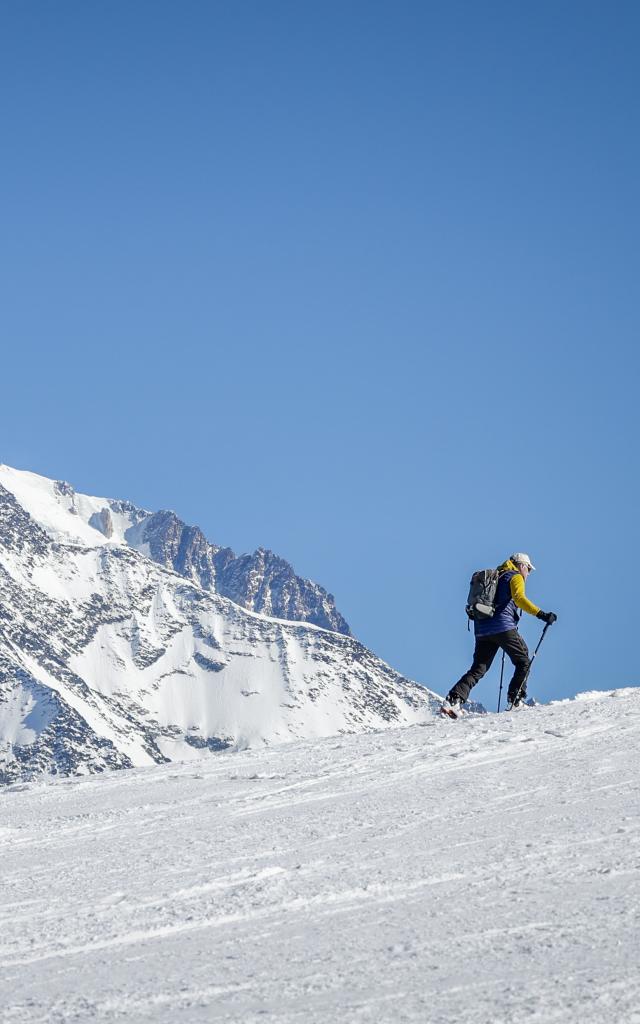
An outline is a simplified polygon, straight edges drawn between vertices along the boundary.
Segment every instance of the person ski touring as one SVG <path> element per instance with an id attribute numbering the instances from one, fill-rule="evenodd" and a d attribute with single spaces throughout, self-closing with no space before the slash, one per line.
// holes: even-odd
<path id="1" fill-rule="evenodd" d="M 525 581 L 535 567 L 526 553 L 518 552 L 513 554 L 497 568 L 498 578 L 493 614 L 474 618 L 475 646 L 472 666 L 453 686 L 442 704 L 441 711 L 454 719 L 459 716 L 472 688 L 489 670 L 497 652 L 502 649 L 510 659 L 514 667 L 514 673 L 508 688 L 507 705 L 509 710 L 523 706 L 526 700 L 526 684 L 530 661 L 528 647 L 518 631 L 518 608 L 550 624 L 556 621 L 557 615 L 552 612 L 544 612 L 527 598 L 525 592 Z"/>

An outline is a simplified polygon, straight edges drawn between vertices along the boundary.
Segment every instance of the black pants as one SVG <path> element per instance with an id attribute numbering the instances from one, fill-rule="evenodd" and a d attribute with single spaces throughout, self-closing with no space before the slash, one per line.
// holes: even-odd
<path id="1" fill-rule="evenodd" d="M 490 668 L 499 649 L 504 650 L 516 668 L 508 688 L 508 700 L 512 700 L 520 693 L 521 699 L 526 696 L 525 687 L 521 684 L 525 681 L 530 661 L 527 645 L 515 628 L 501 633 L 476 638 L 473 662 L 471 667 L 452 688 L 448 696 L 452 700 L 459 700 L 464 703 L 467 699 L 472 688 L 486 673 Z"/>

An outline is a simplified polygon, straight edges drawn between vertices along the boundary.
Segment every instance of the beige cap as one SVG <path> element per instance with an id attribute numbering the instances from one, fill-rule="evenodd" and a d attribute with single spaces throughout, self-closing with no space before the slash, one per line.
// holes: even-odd
<path id="1" fill-rule="evenodd" d="M 530 571 L 534 571 L 535 567 L 532 563 L 530 558 L 528 554 L 521 552 L 516 552 L 509 557 L 511 561 L 517 564 L 522 564 L 527 565 Z"/>

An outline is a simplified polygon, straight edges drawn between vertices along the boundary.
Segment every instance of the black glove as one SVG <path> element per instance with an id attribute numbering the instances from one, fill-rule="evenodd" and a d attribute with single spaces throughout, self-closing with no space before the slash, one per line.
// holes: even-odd
<path id="1" fill-rule="evenodd" d="M 544 621 L 549 625 L 554 623 L 557 619 L 557 615 L 552 612 L 545 612 L 541 610 L 537 613 L 536 617 Z"/>

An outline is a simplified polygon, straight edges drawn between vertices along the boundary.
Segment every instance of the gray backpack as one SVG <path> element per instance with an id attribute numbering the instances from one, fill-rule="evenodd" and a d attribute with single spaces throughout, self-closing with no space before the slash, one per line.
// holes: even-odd
<path id="1" fill-rule="evenodd" d="M 496 594 L 500 575 L 497 569 L 486 569 L 474 572 L 471 579 L 466 608 L 467 614 L 470 620 L 479 620 L 493 617 L 496 607 Z"/>

